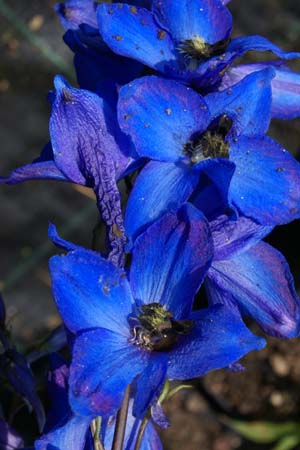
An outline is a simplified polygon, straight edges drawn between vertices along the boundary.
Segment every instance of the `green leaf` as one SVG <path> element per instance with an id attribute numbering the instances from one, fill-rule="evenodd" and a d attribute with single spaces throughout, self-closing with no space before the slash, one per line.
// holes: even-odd
<path id="1" fill-rule="evenodd" d="M 295 435 L 299 436 L 300 430 L 300 423 L 290 422 L 285 423 L 261 422 L 257 421 L 253 422 L 247 422 L 227 420 L 224 422 L 244 437 L 251 441 L 258 443 L 271 443 L 276 441 L 282 438 L 290 437 L 292 434 L 295 438 Z"/>
<path id="2" fill-rule="evenodd" d="M 298 431 L 298 435 L 289 435 L 281 439 L 277 444 L 272 450 L 291 450 L 295 448 L 300 442 L 300 435 Z"/>

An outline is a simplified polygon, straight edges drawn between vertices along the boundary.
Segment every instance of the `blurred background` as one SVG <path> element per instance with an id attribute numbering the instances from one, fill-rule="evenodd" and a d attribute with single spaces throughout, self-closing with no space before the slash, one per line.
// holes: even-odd
<path id="1" fill-rule="evenodd" d="M 55 223 L 63 237 L 89 247 L 98 215 L 92 193 L 88 190 L 69 184 L 47 181 L 34 181 L 14 186 L 0 186 L 0 234 L 1 246 L 0 269 L 0 288 L 3 292 L 13 333 L 21 348 L 37 340 L 60 323 L 51 295 L 47 263 L 49 256 L 56 251 L 47 238 L 48 221 Z M 247 371 L 236 375 L 223 370 L 214 372 L 195 384 L 195 390 L 177 394 L 166 406 L 172 425 L 163 435 L 166 450 L 186 449 L 191 450 L 272 449 L 275 444 L 255 443 L 228 427 L 228 415 L 238 420 L 271 420 L 279 423 L 298 422 L 300 431 L 300 341 L 268 339 L 269 345 L 263 352 L 250 354 L 244 361 Z M 75 77 L 72 67 L 72 54 L 62 41 L 63 31 L 53 9 L 54 0 L 0 0 L 0 134 L 1 138 L 0 169 L 1 175 L 7 175 L 12 169 L 29 162 L 39 155 L 41 149 L 48 140 L 49 105 L 46 100 L 48 90 L 52 88 L 54 75 L 62 72 L 70 81 Z M 234 34 L 262 34 L 287 51 L 300 51 L 300 0 L 232 0 L 230 6 L 235 22 Z M 268 240 L 288 258 L 298 288 L 300 271 L 300 252 L 299 223 L 295 222 L 273 232 Z M 300 124 L 298 120 L 272 123 L 271 134 L 297 157 L 300 153 Z M 291 441 L 276 450 L 300 449 L 300 445 Z M 264 436 L 270 432 L 265 430 L 250 429 L 250 437 Z M 300 71 L 299 61 L 292 64 L 294 70 Z M 251 61 L 258 61 L 258 54 L 248 56 Z"/>

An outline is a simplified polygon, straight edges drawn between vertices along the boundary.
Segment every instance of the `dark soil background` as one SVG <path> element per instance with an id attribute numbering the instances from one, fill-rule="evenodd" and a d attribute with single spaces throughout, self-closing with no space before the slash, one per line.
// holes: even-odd
<path id="1" fill-rule="evenodd" d="M 14 186 L 0 186 L 0 232 L 1 246 L 0 269 L 0 287 L 3 292 L 13 333 L 20 347 L 38 339 L 60 323 L 51 295 L 50 284 L 47 268 L 47 260 L 54 249 L 47 239 L 48 221 L 54 222 L 64 237 L 86 246 L 90 245 L 92 232 L 97 220 L 97 211 L 90 191 L 67 184 L 47 181 L 36 181 Z M 222 370 L 210 374 L 195 385 L 195 389 L 178 393 L 166 406 L 172 425 L 163 435 L 166 450 L 196 450 L 267 449 L 272 447 L 248 442 L 224 425 L 224 413 L 240 419 L 275 420 L 281 422 L 298 419 L 300 427 L 300 340 L 281 341 L 277 339 L 268 339 L 269 346 L 260 353 L 251 353 L 244 361 L 247 371 L 237 374 Z M 34 159 L 48 139 L 48 125 L 49 109 L 46 99 L 47 91 L 52 88 L 52 81 L 55 74 L 64 73 L 21 33 L 5 15 L 3 7 L 4 2 L 0 0 L 0 48 L 1 52 L 0 75 L 0 125 L 1 135 L 0 173 L 5 176 L 12 169 Z M 231 8 L 235 21 L 235 34 L 262 34 L 287 50 L 300 50 L 300 0 L 232 0 Z M 61 57 L 64 64 L 72 69 L 72 54 L 62 42 L 63 31 L 53 11 L 54 0 L 5 0 L 17 19 L 22 21 L 34 36 L 42 40 L 44 52 L 52 51 Z M 290 264 L 298 287 L 300 268 L 299 223 L 295 222 L 273 231 L 269 241 L 283 252 Z M 298 119 L 287 122 L 277 122 L 272 125 L 272 134 L 298 158 L 300 151 L 300 128 Z M 257 54 L 250 54 L 249 60 L 258 60 Z M 296 62 L 292 67 L 299 71 L 300 65 Z"/>

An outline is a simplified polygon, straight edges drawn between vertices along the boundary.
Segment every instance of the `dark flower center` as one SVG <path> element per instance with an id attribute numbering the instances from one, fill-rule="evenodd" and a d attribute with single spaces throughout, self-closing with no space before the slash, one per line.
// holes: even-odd
<path id="1" fill-rule="evenodd" d="M 232 124 L 232 120 L 225 115 L 223 115 L 219 120 L 217 124 L 200 136 L 196 136 L 184 145 L 184 153 L 189 157 L 192 164 L 195 164 L 207 159 L 214 158 L 229 158 L 229 143 L 225 140 L 227 134 L 231 128 Z"/>
<path id="2" fill-rule="evenodd" d="M 180 336 L 188 333 L 193 325 L 193 321 L 189 320 L 174 320 L 172 312 L 166 310 L 163 306 L 156 302 L 141 306 L 139 315 L 134 318 L 130 318 L 133 323 L 135 323 L 131 330 L 132 336 L 129 341 L 146 350 L 153 351 L 165 351 L 170 349 L 173 345 L 177 343 Z"/>
<path id="3" fill-rule="evenodd" d="M 181 42 L 178 46 L 178 50 L 184 57 L 197 63 L 204 61 L 212 57 L 220 55 L 224 53 L 230 40 L 229 38 L 224 39 L 217 42 L 213 44 L 206 43 L 204 39 L 200 37 L 196 36 L 194 38 L 185 40 Z"/>

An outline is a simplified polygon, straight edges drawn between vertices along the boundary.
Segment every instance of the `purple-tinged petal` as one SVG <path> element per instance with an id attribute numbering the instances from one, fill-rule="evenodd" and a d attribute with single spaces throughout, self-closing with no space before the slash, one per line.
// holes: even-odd
<path id="1" fill-rule="evenodd" d="M 222 215 L 210 223 L 214 246 L 215 251 L 214 256 L 214 261 L 223 260 L 231 258 L 232 256 L 245 251 L 255 245 L 272 231 L 273 227 L 271 226 L 263 226 L 248 218 L 241 216 L 234 220 L 230 220 L 228 216 Z"/>
<path id="2" fill-rule="evenodd" d="M 73 410 L 80 415 L 109 416 L 114 415 L 120 407 L 126 387 L 131 383 L 136 376 L 144 370 L 147 365 L 149 357 L 149 352 L 144 351 L 132 344 L 128 342 L 129 334 L 129 329 L 126 337 L 108 330 L 99 328 L 94 330 L 82 333 L 75 342 L 69 380 L 70 390 L 70 403 Z"/>
<path id="3" fill-rule="evenodd" d="M 155 424 L 156 424 L 162 429 L 166 429 L 170 426 L 170 422 L 165 413 L 163 409 L 161 404 L 157 401 L 151 408 L 151 416 Z"/>
<path id="4" fill-rule="evenodd" d="M 224 6 L 220 0 L 183 0 L 179 1 L 169 0 L 153 0 L 153 10 L 155 17 L 162 26 L 169 31 L 172 36 L 177 43 L 197 37 L 202 39 L 207 43 L 212 44 L 225 39 L 229 36 L 232 26 L 232 17 L 228 9 Z"/>
<path id="5" fill-rule="evenodd" d="M 123 250 L 125 241 L 120 194 L 117 186 L 116 181 L 124 172 L 132 160 L 129 155 L 131 147 L 127 137 L 121 133 L 116 120 L 115 111 L 102 99 L 92 92 L 73 88 L 62 77 L 56 76 L 54 82 L 56 89 L 52 99 L 53 103 L 50 121 L 50 133 L 55 162 L 66 175 L 75 182 L 93 187 L 97 198 L 97 202 L 102 218 L 108 229 L 108 239 L 110 247 L 109 259 L 117 265 L 122 265 L 124 258 Z"/>
<path id="6" fill-rule="evenodd" d="M 0 177 L 0 183 L 11 184 L 15 184 L 26 181 L 30 180 L 39 179 L 51 179 L 61 181 L 70 181 L 66 176 L 56 165 L 54 161 L 44 161 L 46 162 L 35 163 L 29 164 L 18 168 L 12 171 L 10 175 L 6 177 Z"/>
<path id="7" fill-rule="evenodd" d="M 160 217 L 165 213 L 172 210 L 176 211 L 183 203 L 187 201 L 193 190 L 196 186 L 199 179 L 199 172 L 192 170 L 192 166 L 185 164 L 162 163 L 154 161 L 150 161 L 143 169 L 136 180 L 133 188 L 128 199 L 125 215 L 125 227 L 127 236 L 133 241 L 149 224 Z"/>
<path id="8" fill-rule="evenodd" d="M 176 65 L 176 52 L 172 39 L 168 33 L 157 24 L 151 12 L 145 9 L 126 4 L 117 4 L 113 5 L 105 4 L 98 5 L 97 14 L 100 34 L 108 46 L 116 53 L 120 55 L 132 58 L 157 70 L 162 71 L 171 64 Z"/>
<path id="9" fill-rule="evenodd" d="M 66 30 L 71 29 L 77 30 L 82 23 L 87 24 L 92 27 L 97 28 L 96 9 L 96 3 L 92 0 L 69 0 L 63 3 L 57 3 L 54 7 L 57 14 L 63 26 Z"/>
<path id="10" fill-rule="evenodd" d="M 299 314 L 299 299 L 295 291 L 293 279 L 285 258 L 276 250 L 264 242 L 260 242 L 246 252 L 237 255 L 233 258 L 227 260 L 214 262 L 208 273 L 206 284 L 211 302 L 216 303 L 237 304 L 242 311 L 251 316 L 258 322 L 264 331 L 272 335 L 284 337 L 294 337 L 298 335 L 300 327 Z"/>
<path id="11" fill-rule="evenodd" d="M 271 115 L 276 118 L 283 119 L 292 119 L 300 116 L 300 74 L 292 71 L 281 63 L 277 65 L 275 61 L 266 62 L 253 64 L 241 65 L 231 68 L 224 76 L 222 83 L 219 89 L 225 89 L 236 83 L 250 73 L 262 70 L 263 68 L 272 66 L 275 71 L 275 78 L 273 78 L 271 82 L 272 92 L 272 100 Z"/>
<path id="12" fill-rule="evenodd" d="M 264 339 L 253 335 L 244 324 L 239 314 L 232 309 L 218 305 L 208 309 L 199 311 L 194 313 L 195 321 L 194 326 L 189 334 L 181 337 L 181 340 L 175 348 L 169 352 L 168 371 L 167 376 L 171 379 L 186 379 L 201 376 L 213 370 L 225 367 L 240 359 L 250 351 L 262 349 L 265 345 Z"/>
<path id="13" fill-rule="evenodd" d="M 228 371 L 234 373 L 240 373 L 245 371 L 246 370 L 245 366 L 239 363 L 232 363 L 234 364 L 230 364 L 227 368 Z"/>
<path id="14" fill-rule="evenodd" d="M 115 266 L 93 251 L 83 250 L 72 252 L 63 256 L 53 256 L 50 261 L 50 271 L 54 296 L 59 311 L 67 327 L 73 332 L 90 328 L 99 327 L 107 328 L 126 335 L 128 334 L 127 316 L 131 313 L 133 300 L 126 277 L 125 272 Z"/>
<path id="15" fill-rule="evenodd" d="M 241 56 L 245 53 L 249 51 L 269 51 L 271 52 L 280 58 L 288 60 L 298 58 L 300 57 L 300 52 L 287 52 L 281 49 L 267 39 L 259 35 L 255 35 L 251 36 L 240 37 L 232 39 L 230 43 L 227 48 L 227 52 L 231 52 L 236 54 L 236 57 Z"/>
<path id="16" fill-rule="evenodd" d="M 14 429 L 9 426 L 4 420 L 0 418 L 0 446 L 1 450 L 14 450 L 19 449 L 24 446 L 23 440 Z"/>
<path id="17" fill-rule="evenodd" d="M 237 142 L 232 141 L 230 145 L 230 158 L 236 165 L 236 170 L 231 182 L 229 193 L 229 199 L 244 215 L 249 217 L 264 225 L 277 225 L 287 223 L 300 217 L 300 165 L 293 157 L 276 142 L 267 137 L 261 138 L 254 138 L 240 137 Z"/>
<path id="18" fill-rule="evenodd" d="M 237 136 L 241 135 L 254 136 L 265 134 L 269 127 L 271 116 L 271 104 L 272 100 L 271 83 L 272 78 L 274 78 L 275 72 L 271 67 L 249 75 L 236 84 L 223 91 L 210 94 L 205 97 L 205 100 L 208 105 L 211 115 L 215 118 L 222 116 L 224 114 L 229 116 L 233 121 L 232 128 L 229 133 Z"/>
<path id="19" fill-rule="evenodd" d="M 0 355 L 0 374 L 6 379 L 13 388 L 15 392 L 25 398 L 30 406 L 35 412 L 40 431 L 43 429 L 45 421 L 45 416 L 44 409 L 36 390 L 35 381 L 33 375 L 27 362 L 23 355 L 12 348 L 10 348 Z"/>
<path id="20" fill-rule="evenodd" d="M 62 425 L 58 426 L 53 430 L 47 434 L 44 435 L 39 439 L 35 442 L 35 450 L 83 450 L 85 447 L 87 434 L 92 417 L 74 416 L 69 416 Z"/>
<path id="21" fill-rule="evenodd" d="M 175 319 L 185 318 L 191 309 L 194 296 L 199 288 L 211 261 L 213 250 L 212 240 L 207 222 L 201 212 L 189 204 L 185 204 L 175 213 L 168 213 L 148 227 L 146 231 L 138 237 L 135 243 L 130 274 L 130 280 L 136 300 L 145 303 L 159 302 L 168 310 L 172 311 Z"/>
<path id="22" fill-rule="evenodd" d="M 138 378 L 136 383 L 135 398 L 133 408 L 133 414 L 134 416 L 142 419 L 155 400 L 160 396 L 162 390 L 166 379 L 167 365 L 167 355 L 163 353 L 159 354 L 153 354 L 146 367 Z"/>
<path id="23" fill-rule="evenodd" d="M 195 133 L 200 133 L 206 129 L 210 121 L 210 115 L 204 99 L 190 88 L 173 81 L 153 76 L 139 79 L 121 88 L 119 97 L 118 114 L 121 129 L 131 137 L 135 145 L 137 153 L 142 156 L 161 161 L 175 162 L 187 158 L 184 152 L 184 146 Z"/>
<path id="24" fill-rule="evenodd" d="M 77 183 L 91 185 L 95 176 L 94 170 L 98 168 L 97 163 L 102 158 L 104 150 L 109 153 L 118 179 L 129 163 L 130 146 L 127 138 L 120 131 L 116 122 L 115 115 L 110 106 L 97 95 L 89 91 L 71 87 L 62 76 L 56 76 L 54 82 L 56 90 L 51 96 L 52 104 L 52 111 L 50 121 L 50 133 L 54 157 L 56 164 L 67 177 Z"/>

